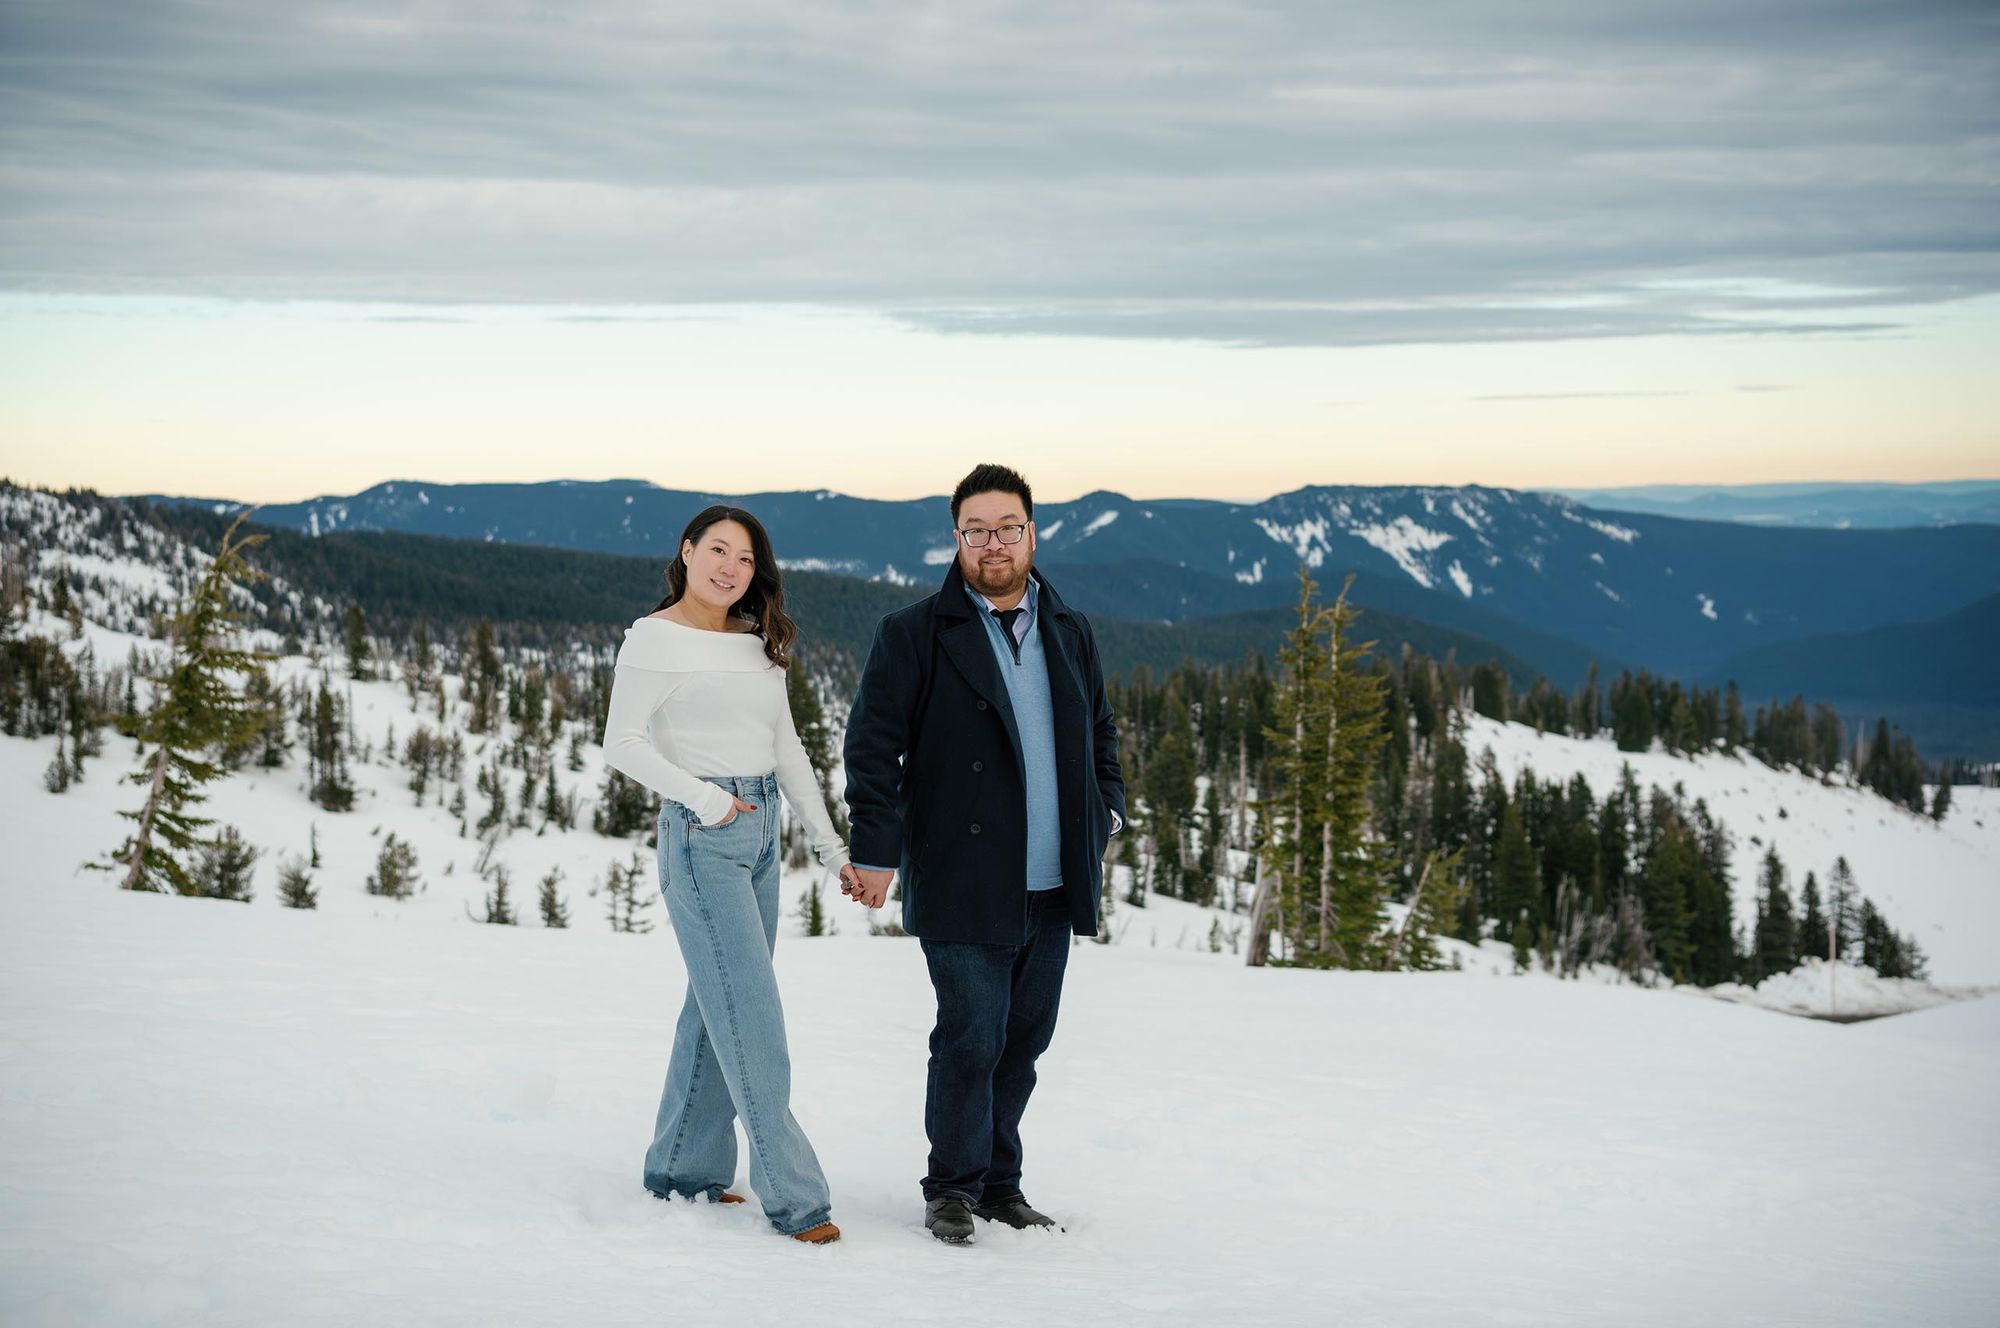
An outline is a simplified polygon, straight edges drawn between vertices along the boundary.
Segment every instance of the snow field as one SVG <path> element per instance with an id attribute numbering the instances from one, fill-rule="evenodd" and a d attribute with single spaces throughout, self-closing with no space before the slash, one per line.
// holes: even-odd
<path id="1" fill-rule="evenodd" d="M 1597 984 L 1241 969 L 1173 951 L 1077 945 L 1062 1022 L 1026 1124 L 1029 1196 L 1070 1227 L 1063 1236 L 984 1229 L 972 1250 L 939 1247 L 920 1230 L 921 1115 L 930 990 L 913 943 L 859 936 L 780 943 L 799 1115 L 827 1165 L 845 1241 L 810 1251 L 771 1235 L 754 1210 L 660 1204 L 637 1181 L 684 979 L 672 935 L 421 925 L 121 893 L 103 881 L 9 878 L 0 965 L 0 1031 L 11 1073 L 0 1103 L 0 1165 L 8 1179 L 0 1245 L 0 1319 L 8 1323 L 654 1323 L 720 1315 L 741 1323 L 911 1323 L 991 1305 L 1034 1323 L 1669 1323 L 1695 1316 L 1772 1323 L 1983 1323 L 2000 1283 L 1989 1255 L 2000 1224 L 1991 1120 L 2000 1003 L 1985 1001 L 1845 1028 Z"/>

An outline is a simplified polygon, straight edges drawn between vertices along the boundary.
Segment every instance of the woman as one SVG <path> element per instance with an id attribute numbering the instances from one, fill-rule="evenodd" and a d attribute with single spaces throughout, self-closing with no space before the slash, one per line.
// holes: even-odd
<path id="1" fill-rule="evenodd" d="M 790 1068 L 781 1006 L 771 958 L 778 916 L 777 796 L 780 791 L 807 828 L 816 857 L 851 881 L 847 850 L 831 823 L 790 714 L 784 677 L 797 627 L 784 612 L 780 573 L 762 524 L 742 509 L 717 504 L 690 522 L 667 574 L 668 593 L 654 613 L 633 623 L 618 656 L 604 745 L 606 763 L 662 795 L 657 849 L 661 886 L 690 978 L 643 1179 L 657 1196 L 743 1203 L 724 1188 L 735 1176 L 737 1147 L 733 1121 L 742 1119 L 750 1142 L 750 1181 L 773 1227 L 792 1238 L 817 1245 L 836 1240 L 825 1174 L 789 1108 Z"/>

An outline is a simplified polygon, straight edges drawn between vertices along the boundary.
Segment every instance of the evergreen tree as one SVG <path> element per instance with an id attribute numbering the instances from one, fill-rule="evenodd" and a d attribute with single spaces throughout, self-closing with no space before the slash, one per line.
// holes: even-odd
<path id="1" fill-rule="evenodd" d="M 644 933 L 652 931 L 653 923 L 645 916 L 653 903 L 653 892 L 648 886 L 644 857 L 636 852 L 629 864 L 613 863 L 608 874 L 605 889 L 608 899 L 608 917 L 613 931 L 621 933 Z"/>
<path id="2" fill-rule="evenodd" d="M 1508 801 L 1502 813 L 1495 855 L 1492 912 L 1510 938 L 1517 924 L 1524 924 L 1531 935 L 1536 918 L 1536 864 L 1521 816 L 1519 799 Z"/>
<path id="3" fill-rule="evenodd" d="M 1443 967 L 1437 941 L 1455 929 L 1465 892 L 1459 852 L 1431 851 L 1418 874 L 1402 926 L 1384 955 L 1383 967 L 1428 971 Z"/>
<path id="4" fill-rule="evenodd" d="M 1753 984 L 1769 977 L 1788 972 L 1799 963 L 1799 931 L 1793 921 L 1791 900 L 1785 884 L 1785 868 L 1773 847 L 1765 855 L 1759 880 L 1755 931 L 1752 941 L 1751 971 L 1749 977 Z"/>
<path id="5" fill-rule="evenodd" d="M 402 900 L 410 898 L 418 888 L 417 857 L 414 847 L 391 832 L 387 835 L 379 852 L 375 871 L 367 878 L 366 889 L 369 894 Z"/>
<path id="6" fill-rule="evenodd" d="M 654 818 L 657 804 L 644 787 L 607 766 L 592 818 L 593 830 L 608 837 L 626 837 L 649 828 Z"/>
<path id="7" fill-rule="evenodd" d="M 1474 711 L 1482 716 L 1503 722 L 1509 719 L 1510 685 L 1505 671 L 1498 663 L 1486 662 L 1474 667 L 1472 674 L 1472 698 Z"/>
<path id="8" fill-rule="evenodd" d="M 1848 960 L 1856 954 L 1859 943 L 1858 889 L 1850 866 L 1843 856 L 1838 858 L 1829 878 L 1827 904 L 1833 927 L 1835 957 Z"/>
<path id="9" fill-rule="evenodd" d="M 1285 673 L 1276 710 L 1283 726 L 1266 733 L 1277 787 L 1259 805 L 1269 827 L 1265 849 L 1276 891 L 1268 902 L 1262 888 L 1251 926 L 1253 963 L 1262 962 L 1260 948 L 1268 907 L 1274 904 L 1289 943 L 1289 961 L 1320 967 L 1374 967 L 1384 940 L 1386 877 L 1371 836 L 1369 793 L 1375 761 L 1385 741 L 1381 676 L 1362 667 L 1367 648 L 1351 640 L 1356 610 L 1343 593 L 1330 608 L 1316 604 L 1314 582 L 1301 566 L 1297 622 L 1279 653 Z"/>
<path id="10" fill-rule="evenodd" d="M 476 735 L 491 731 L 498 717 L 503 672 L 493 624 L 489 618 L 481 618 L 474 629 L 469 670 L 465 685 L 471 712 L 467 728 Z"/>
<path id="11" fill-rule="evenodd" d="M 349 664 L 349 677 L 358 680 L 373 678 L 371 664 L 372 654 L 366 620 L 358 601 L 349 605 L 343 620 L 343 645 Z"/>
<path id="12" fill-rule="evenodd" d="M 835 796 L 831 781 L 836 761 L 833 747 L 834 735 L 809 672 L 801 659 L 795 657 L 785 671 L 788 704 L 795 728 L 818 783 L 826 810 L 836 830 L 844 837 L 848 830 L 844 800 Z"/>
<path id="13" fill-rule="evenodd" d="M 295 857 L 281 863 L 278 880 L 280 902 L 285 908 L 312 910 L 317 908 L 317 897 L 309 870 L 303 861 Z"/>
<path id="14" fill-rule="evenodd" d="M 558 929 L 567 928 L 569 920 L 567 905 L 557 890 L 563 873 L 557 868 L 544 875 L 539 884 L 538 901 L 541 919 L 545 927 Z"/>
<path id="15" fill-rule="evenodd" d="M 335 812 L 351 810 L 355 799 L 355 791 L 347 771 L 347 746 L 342 704 L 331 691 L 326 676 L 321 674 L 307 725 L 307 739 L 310 783 L 308 797 L 321 807 Z"/>
<path id="16" fill-rule="evenodd" d="M 201 830 L 212 822 L 191 809 L 206 799 L 200 788 L 224 774 L 222 767 L 204 754 L 238 740 L 256 721 L 239 692 L 230 685 L 230 674 L 247 674 L 257 667 L 257 656 L 229 643 L 238 619 L 229 602 L 234 582 L 256 578 L 244 555 L 265 537 L 238 534 L 246 513 L 229 526 L 216 555 L 172 622 L 169 660 L 156 707 L 123 729 L 138 741 L 142 766 L 126 778 L 148 790 L 140 809 L 119 814 L 134 823 L 134 830 L 111 856 L 93 866 L 123 872 L 122 888 L 191 895 L 199 892 L 184 855 L 198 851 Z"/>
<path id="17" fill-rule="evenodd" d="M 1739 976 L 1739 960 L 1736 949 L 1731 885 L 1728 874 L 1729 840 L 1725 828 L 1710 815 L 1703 801 L 1697 800 L 1692 813 L 1697 853 L 1689 891 L 1690 978 L 1698 985 L 1707 986 L 1733 980 Z"/>
<path id="18" fill-rule="evenodd" d="M 249 845 L 234 826 L 224 826 L 216 837 L 202 846 L 195 877 L 195 894 L 202 897 L 248 902 L 252 894 L 250 883 L 258 851 Z"/>
<path id="19" fill-rule="evenodd" d="M 1690 938 L 1689 897 L 1698 866 L 1698 848 L 1684 819 L 1656 794 L 1658 837 L 1641 869 L 1640 878 L 1647 927 L 1662 973 L 1675 982 L 1688 982 L 1692 975 L 1692 943 Z"/>
<path id="20" fill-rule="evenodd" d="M 1736 683 L 1732 680 L 1727 685 L 1727 690 L 1723 726 L 1723 744 L 1726 751 L 1734 752 L 1748 743 L 1748 731 L 1741 696 Z"/>
<path id="21" fill-rule="evenodd" d="M 1800 958 L 1812 957 L 1829 958 L 1828 921 L 1821 907 L 1821 897 L 1815 873 L 1808 872 L 1801 890 L 1801 912 L 1796 933 L 1795 952 Z"/>
<path id="22" fill-rule="evenodd" d="M 503 864 L 495 864 L 490 868 L 489 877 L 492 887 L 485 897 L 485 914 L 481 921 L 490 925 L 517 925 L 517 919 L 510 900 L 511 874 Z"/>
<path id="23" fill-rule="evenodd" d="M 487 798 L 487 807 L 476 825 L 476 831 L 482 835 L 506 824 L 508 818 L 507 795 L 505 777 L 496 755 L 491 765 L 480 768 L 476 781 L 477 790 Z"/>
<path id="24" fill-rule="evenodd" d="M 801 894 L 798 899 L 805 937 L 819 937 L 829 934 L 830 928 L 824 908 L 819 880 L 815 877 Z"/>
<path id="25" fill-rule="evenodd" d="M 1164 717 L 1166 727 L 1145 768 L 1143 789 L 1150 832 L 1155 848 L 1155 889 L 1160 893 L 1181 897 L 1188 896 L 1184 847 L 1196 797 L 1196 761 L 1185 708 L 1177 698 L 1170 698 Z"/>
<path id="26" fill-rule="evenodd" d="M 1643 752 L 1650 749 L 1655 733 L 1655 718 L 1648 690 L 1649 677 L 1643 670 L 1636 680 L 1627 672 L 1622 672 L 1611 687 L 1612 728 L 1617 747 L 1622 751 Z"/>

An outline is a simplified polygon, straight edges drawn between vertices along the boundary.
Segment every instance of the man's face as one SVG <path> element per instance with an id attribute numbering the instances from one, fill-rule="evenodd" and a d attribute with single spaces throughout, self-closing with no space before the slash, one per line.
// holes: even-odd
<path id="1" fill-rule="evenodd" d="M 1035 535 L 1020 495 L 1000 490 L 972 495 L 961 503 L 957 519 L 959 564 L 965 581 L 976 591 L 1001 602 L 1024 592 L 1033 560 Z M 962 535 L 969 530 L 999 531 L 1003 527 L 1017 524 L 1027 526 L 1019 543 L 1003 544 L 1000 533 L 989 535 L 983 547 L 971 547 Z"/>

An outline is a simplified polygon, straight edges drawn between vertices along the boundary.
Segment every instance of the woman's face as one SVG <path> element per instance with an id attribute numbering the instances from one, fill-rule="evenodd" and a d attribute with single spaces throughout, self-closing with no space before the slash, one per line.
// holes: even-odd
<path id="1" fill-rule="evenodd" d="M 755 568 L 752 540 L 748 530 L 733 520 L 724 519 L 713 524 L 696 539 L 682 542 L 681 556 L 687 568 L 686 596 L 716 611 L 728 612 L 749 589 Z"/>

